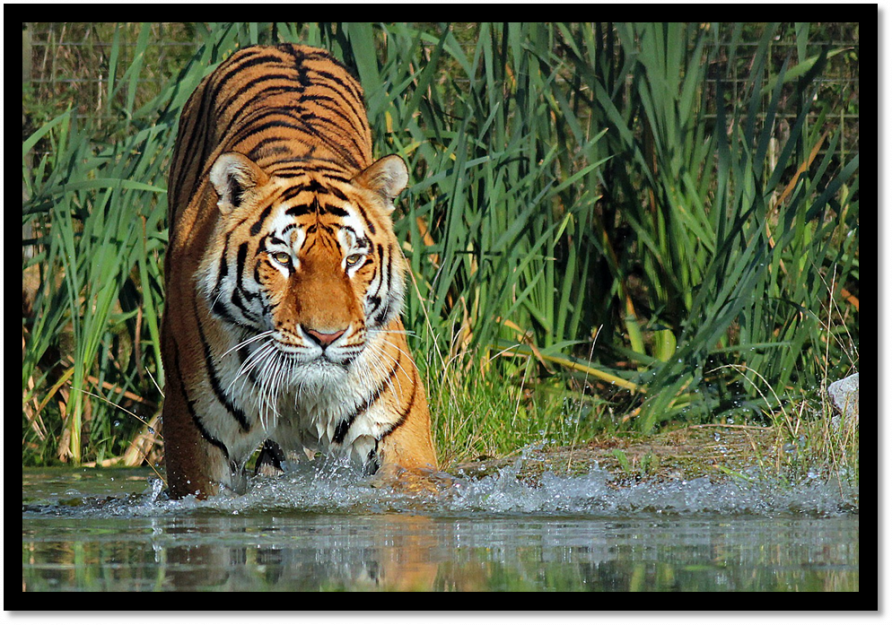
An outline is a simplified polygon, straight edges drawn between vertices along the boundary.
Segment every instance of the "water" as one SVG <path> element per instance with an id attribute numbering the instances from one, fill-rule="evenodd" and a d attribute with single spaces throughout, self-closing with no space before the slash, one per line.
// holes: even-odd
<path id="1" fill-rule="evenodd" d="M 454 487 L 439 495 L 409 495 L 371 486 L 369 480 L 345 468 L 303 471 L 283 478 L 255 480 L 243 497 L 218 497 L 208 501 L 168 501 L 160 493 L 160 483 L 149 471 L 27 470 L 23 482 L 23 589 L 27 591 L 315 591 L 319 590 L 656 591 L 859 591 L 859 523 L 856 489 L 813 478 L 794 487 L 760 480 L 716 483 L 704 478 L 618 488 L 598 469 L 578 478 L 545 474 L 534 485 L 518 481 L 516 467 L 476 480 L 457 475 Z"/>

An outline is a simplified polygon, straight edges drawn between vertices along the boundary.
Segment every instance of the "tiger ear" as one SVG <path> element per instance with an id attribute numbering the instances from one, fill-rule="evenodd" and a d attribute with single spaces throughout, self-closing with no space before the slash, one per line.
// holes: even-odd
<path id="1" fill-rule="evenodd" d="M 408 181 L 408 171 L 405 161 L 399 156 L 394 154 L 380 159 L 353 178 L 353 182 L 378 193 L 385 201 L 387 207 L 390 211 L 394 210 L 393 200 L 406 188 Z"/>
<path id="2" fill-rule="evenodd" d="M 229 152 L 221 155 L 214 164 L 210 172 L 210 180 L 216 191 L 219 198 L 217 204 L 220 211 L 224 214 L 228 214 L 240 204 L 245 194 L 252 189 L 264 185 L 269 180 L 269 176 L 249 158 L 241 154 L 233 152 Z"/>

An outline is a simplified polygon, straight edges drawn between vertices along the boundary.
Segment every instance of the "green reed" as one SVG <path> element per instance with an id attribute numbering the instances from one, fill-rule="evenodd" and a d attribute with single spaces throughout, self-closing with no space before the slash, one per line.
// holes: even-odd
<path id="1" fill-rule="evenodd" d="M 124 407 L 147 420 L 157 414 L 163 382 L 158 333 L 162 307 L 167 171 L 180 109 L 201 78 L 236 48 L 256 43 L 296 42 L 327 47 L 353 69 L 364 85 L 377 155 L 400 153 L 411 167 L 410 187 L 400 198 L 395 227 L 412 270 L 405 313 L 411 342 L 428 382 L 439 444 L 448 459 L 507 452 L 537 441 L 577 443 L 604 431 L 633 427 L 646 432 L 667 421 L 696 422 L 737 415 L 760 420 L 858 365 L 857 313 L 839 291 L 858 280 L 858 156 L 841 158 L 841 132 L 829 123 L 817 95 L 827 62 L 839 49 L 808 56 L 809 24 L 796 24 L 797 54 L 777 61 L 771 47 L 780 27 L 768 24 L 753 47 L 742 45 L 746 28 L 691 24 L 276 24 L 196 25 L 193 35 L 200 44 L 174 77 L 148 96 L 138 90 L 152 38 L 142 27 L 126 69 L 118 29 L 112 29 L 106 107 L 120 121 L 100 131 L 66 113 L 48 122 L 23 144 L 25 188 L 23 269 L 40 284 L 23 324 L 23 443 L 26 463 L 98 461 L 121 454 L 148 426 L 121 411 Z M 751 68 L 741 90 L 729 92 L 731 71 Z M 764 397 L 755 390 L 756 371 L 778 392 Z"/>

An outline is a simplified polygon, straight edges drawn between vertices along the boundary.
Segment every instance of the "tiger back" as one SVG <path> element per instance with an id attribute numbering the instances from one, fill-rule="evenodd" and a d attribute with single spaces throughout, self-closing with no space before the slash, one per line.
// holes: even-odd
<path id="1" fill-rule="evenodd" d="M 239 50 L 203 80 L 184 106 L 169 178 L 169 242 L 165 265 L 165 309 L 162 322 L 162 356 L 166 374 L 162 419 L 169 491 L 172 497 L 214 495 L 222 489 L 245 492 L 245 464 L 262 443 L 264 460 L 276 465 L 318 452 L 347 457 L 370 473 L 384 468 L 437 468 L 427 403 L 420 377 L 410 356 L 400 315 L 404 300 L 406 264 L 392 227 L 393 199 L 407 186 L 408 170 L 396 154 L 372 162 L 370 131 L 360 85 L 338 61 L 320 49 L 285 44 Z"/>

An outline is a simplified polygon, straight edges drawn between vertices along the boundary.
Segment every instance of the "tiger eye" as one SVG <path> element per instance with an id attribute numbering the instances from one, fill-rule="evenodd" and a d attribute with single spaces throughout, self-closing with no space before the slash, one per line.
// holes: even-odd
<path id="1" fill-rule="evenodd" d="M 278 251 L 280 252 L 273 252 L 272 255 L 273 259 L 280 264 L 284 265 L 288 265 L 290 262 L 290 255 L 286 252 Z"/>
<path id="2" fill-rule="evenodd" d="M 348 267 L 352 267 L 356 265 L 361 262 L 364 257 L 360 254 L 352 254 L 345 259 L 345 262 Z"/>

